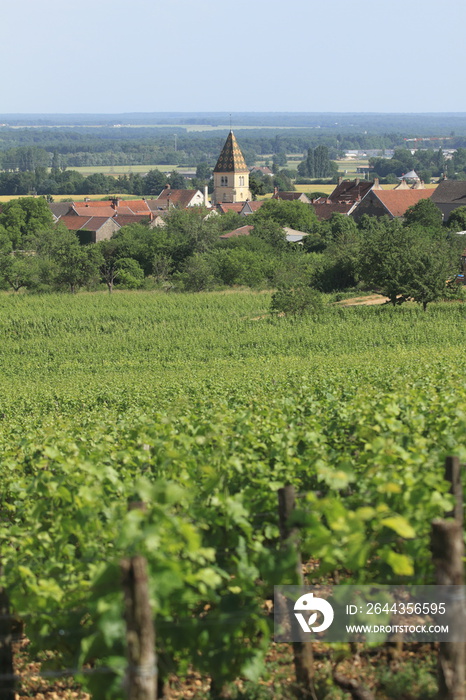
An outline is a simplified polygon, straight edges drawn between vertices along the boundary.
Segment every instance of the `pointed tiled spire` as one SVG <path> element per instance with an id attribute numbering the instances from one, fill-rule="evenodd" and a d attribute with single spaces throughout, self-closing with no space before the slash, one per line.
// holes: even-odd
<path id="1" fill-rule="evenodd" d="M 213 171 L 222 173 L 229 172 L 249 172 L 242 154 L 232 130 L 230 132 Z"/>

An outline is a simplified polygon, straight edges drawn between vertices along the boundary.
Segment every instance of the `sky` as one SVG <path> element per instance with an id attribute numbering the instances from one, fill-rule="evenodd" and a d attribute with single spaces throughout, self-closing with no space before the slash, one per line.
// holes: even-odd
<path id="1" fill-rule="evenodd" d="M 326 0 L 164 0 L 79 0 L 3 0 L 1 14 L 0 67 L 0 114 L 21 113 L 83 113 L 243 111 L 268 112 L 466 112 L 466 92 L 464 88 L 466 3 L 462 0 Z"/>

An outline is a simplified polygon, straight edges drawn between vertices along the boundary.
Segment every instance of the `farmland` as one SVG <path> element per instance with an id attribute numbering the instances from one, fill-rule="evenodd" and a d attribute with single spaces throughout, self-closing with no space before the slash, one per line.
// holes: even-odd
<path id="1" fill-rule="evenodd" d="M 103 675 L 78 676 L 98 697 L 121 697 L 120 680 L 124 666 L 118 564 L 123 555 L 138 551 L 147 557 L 160 649 L 160 672 L 180 678 L 191 669 L 221 685 L 238 677 L 257 683 L 264 673 L 263 661 L 270 647 L 270 622 L 263 612 L 274 582 L 292 580 L 293 560 L 279 554 L 275 491 L 287 481 L 307 495 L 302 533 L 303 556 L 319 562 L 311 577 L 316 581 L 339 569 L 353 582 L 432 581 L 428 524 L 450 507 L 441 466 L 447 452 L 465 457 L 465 393 L 462 377 L 466 331 L 464 306 L 460 303 L 432 304 L 426 314 L 414 306 L 343 308 L 328 303 L 322 317 L 278 318 L 269 315 L 270 293 L 233 292 L 174 295 L 147 292 L 36 296 L 0 295 L 2 464 L 2 557 L 13 610 L 24 618 L 32 656 L 46 649 L 55 666 L 92 663 Z M 126 511 L 130 499 L 146 501 L 147 512 Z"/>

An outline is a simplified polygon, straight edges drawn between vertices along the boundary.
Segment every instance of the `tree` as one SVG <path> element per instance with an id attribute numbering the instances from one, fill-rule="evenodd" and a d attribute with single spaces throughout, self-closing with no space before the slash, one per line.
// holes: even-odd
<path id="1" fill-rule="evenodd" d="M 294 288 L 280 289 L 273 294 L 270 307 L 272 312 L 293 315 L 298 315 L 309 314 L 318 315 L 323 309 L 323 305 L 322 298 L 318 291 L 308 286 L 301 286 Z"/>
<path id="2" fill-rule="evenodd" d="M 127 289 L 137 289 L 142 286 L 144 279 L 144 271 L 136 260 L 129 258 L 121 258 L 118 263 L 119 271 L 118 269 L 117 282 L 123 287 Z"/>
<path id="3" fill-rule="evenodd" d="M 254 225 L 258 222 L 267 220 L 276 222 L 282 227 L 287 226 L 296 230 L 308 233 L 318 229 L 319 223 L 313 207 L 303 202 L 297 201 L 288 201 L 271 199 L 265 201 L 261 207 L 253 216 Z"/>
<path id="4" fill-rule="evenodd" d="M 430 198 L 422 199 L 414 205 L 408 208 L 404 216 L 404 225 L 405 227 L 417 225 L 434 229 L 439 229 L 442 225 L 442 214 L 440 210 Z"/>
<path id="5" fill-rule="evenodd" d="M 309 147 L 306 159 L 298 165 L 298 174 L 304 177 L 317 178 L 331 178 L 338 174 L 338 168 L 335 162 L 330 159 L 328 147 L 320 145 L 313 149 Z"/>
<path id="6" fill-rule="evenodd" d="M 99 280 L 99 266 L 103 257 L 98 247 L 93 245 L 81 246 L 75 233 L 59 225 L 54 231 L 52 236 L 43 237 L 40 241 L 38 249 L 38 254 L 48 259 L 53 264 L 50 268 L 50 280 L 55 287 L 60 288 L 67 287 L 73 293 L 77 292 L 80 287 L 87 285 L 93 280 Z"/>
<path id="7" fill-rule="evenodd" d="M 121 258 L 119 257 L 120 247 L 120 241 L 117 239 L 111 239 L 97 243 L 97 249 L 101 256 L 98 262 L 101 276 L 107 285 L 109 293 L 112 293 L 114 284 L 121 271 Z"/>
<path id="8" fill-rule="evenodd" d="M 7 233 L 13 245 L 14 249 L 30 247 L 30 240 L 34 239 L 46 230 L 51 230 L 53 226 L 53 217 L 45 198 L 26 197 L 21 199 L 15 199 L 3 204 L 0 216 L 0 225 Z"/>
<path id="9" fill-rule="evenodd" d="M 199 292 L 211 289 L 215 284 L 215 279 L 210 262 L 205 255 L 195 253 L 194 255 L 186 259 L 182 266 L 181 271 L 176 273 L 174 277 L 183 290 L 195 292 Z"/>
<path id="10" fill-rule="evenodd" d="M 144 178 L 144 189 L 143 193 L 146 195 L 154 195 L 158 196 L 165 186 L 168 181 L 166 174 L 156 169 L 149 171 Z"/>
<path id="11" fill-rule="evenodd" d="M 212 168 L 208 163 L 202 162 L 197 165 L 196 170 L 196 178 L 203 180 L 209 180 L 212 176 Z"/>
<path id="12" fill-rule="evenodd" d="M 372 222 L 366 230 L 361 253 L 361 277 L 367 283 L 375 286 L 378 292 L 388 297 L 393 305 L 403 302 L 410 298 L 422 304 L 425 311 L 428 303 L 446 295 L 446 282 L 458 270 L 458 257 L 455 248 L 442 232 L 435 232 L 420 226 L 405 227 L 395 220 L 389 222 L 381 219 L 377 222 Z"/>
<path id="13" fill-rule="evenodd" d="M 418 303 L 422 304 L 424 311 L 426 310 L 428 303 L 436 301 L 445 297 L 447 293 L 446 284 L 448 279 L 458 271 L 458 261 L 455 252 L 445 238 L 419 240 L 413 254 L 411 277 L 408 286 L 408 295 Z"/>
<path id="14" fill-rule="evenodd" d="M 254 221 L 254 226 L 251 235 L 262 239 L 274 248 L 284 250 L 287 245 L 286 236 L 283 227 L 275 221 L 271 219 L 264 218 Z"/>
<path id="15" fill-rule="evenodd" d="M 458 232 L 466 230 L 466 205 L 453 210 L 449 217 L 447 225 L 453 231 Z"/>
<path id="16" fill-rule="evenodd" d="M 263 195 L 269 192 L 273 192 L 273 180 L 269 175 L 261 173 L 257 171 L 249 174 L 249 188 L 251 192 L 254 200 L 259 195 Z"/>
<path id="17" fill-rule="evenodd" d="M 185 178 L 184 178 L 182 174 L 175 170 L 170 173 L 170 184 L 172 189 L 187 189 L 187 182 Z"/>

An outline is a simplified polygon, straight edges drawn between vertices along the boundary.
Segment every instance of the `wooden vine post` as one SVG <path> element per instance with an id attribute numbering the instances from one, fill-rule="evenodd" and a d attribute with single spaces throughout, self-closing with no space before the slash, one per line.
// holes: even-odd
<path id="1" fill-rule="evenodd" d="M 450 457 L 446 459 L 445 477 L 451 484 L 450 492 L 456 497 L 453 511 L 447 515 L 453 519 L 445 520 L 434 520 L 432 524 L 432 536 L 431 540 L 437 585 L 460 586 L 460 593 L 447 603 L 450 611 L 449 619 L 451 642 L 440 642 L 438 664 L 439 700 L 465 700 L 465 643 L 464 638 L 466 617 L 463 591 L 464 581 L 464 567 L 463 500 L 460 464 L 458 458 Z"/>
<path id="2" fill-rule="evenodd" d="M 158 678 L 156 653 L 155 649 L 156 639 L 149 597 L 147 563 L 144 557 L 137 555 L 122 560 L 121 566 L 125 605 L 126 639 L 128 663 L 127 681 L 128 691 L 128 700 L 156 700 L 157 696 Z M 147 504 L 142 501 L 129 501 L 127 511 L 138 510 L 147 512 Z"/>
<path id="3" fill-rule="evenodd" d="M 4 587 L 0 586 L 0 700 L 15 700 L 15 678 L 13 664 L 12 633 L 12 619 L 7 591 Z M 1 574 L 1 564 L 0 566 L 0 576 Z"/>
<path id="4" fill-rule="evenodd" d="M 299 535 L 297 527 L 290 527 L 289 522 L 295 507 L 295 490 L 292 485 L 288 485 L 278 490 L 278 504 L 279 516 L 280 536 L 283 548 L 291 548 L 295 549 L 296 555 L 296 563 L 297 585 L 304 585 L 304 579 L 302 569 L 302 563 L 299 545 Z M 302 697 L 306 697 L 315 698 L 313 683 L 314 669 L 312 643 L 304 640 L 292 643 L 295 669 L 297 682 L 300 687 Z"/>
<path id="5" fill-rule="evenodd" d="M 138 555 L 121 561 L 122 578 L 125 603 L 126 636 L 128 665 L 128 672 L 127 679 L 129 700 L 157 700 L 157 672 L 155 646 L 155 633 L 149 599 L 147 565 L 144 557 Z"/>

